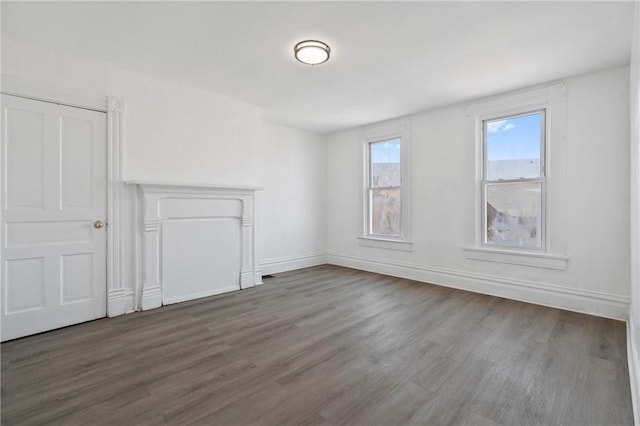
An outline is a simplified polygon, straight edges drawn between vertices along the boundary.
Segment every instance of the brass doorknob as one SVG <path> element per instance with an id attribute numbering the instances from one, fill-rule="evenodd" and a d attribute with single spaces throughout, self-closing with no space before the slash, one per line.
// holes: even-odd
<path id="1" fill-rule="evenodd" d="M 96 220 L 93 224 L 94 228 L 98 229 L 103 228 L 104 224 L 102 221 L 98 220 Z"/>

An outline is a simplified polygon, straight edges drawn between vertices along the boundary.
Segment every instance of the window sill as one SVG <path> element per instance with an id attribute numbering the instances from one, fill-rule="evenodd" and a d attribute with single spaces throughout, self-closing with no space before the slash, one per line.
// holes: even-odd
<path id="1" fill-rule="evenodd" d="M 537 253 L 524 252 L 501 250 L 482 248 L 465 248 L 464 250 L 466 259 L 512 264 L 559 270 L 566 270 L 568 265 L 568 257 Z"/>
<path id="2" fill-rule="evenodd" d="M 409 252 L 413 250 L 412 247 L 412 242 L 404 240 L 394 240 L 378 238 L 366 237 L 358 237 L 359 245 L 362 246 L 372 247 L 386 249 L 396 250 Z"/>

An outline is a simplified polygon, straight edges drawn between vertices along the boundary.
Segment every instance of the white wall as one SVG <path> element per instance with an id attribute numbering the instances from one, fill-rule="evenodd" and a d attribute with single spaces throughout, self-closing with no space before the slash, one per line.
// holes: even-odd
<path id="1" fill-rule="evenodd" d="M 326 148 L 325 137 L 273 124 L 265 123 L 263 127 L 264 145 L 261 166 L 262 185 L 264 189 L 259 195 L 261 214 L 259 219 L 261 263 L 264 275 L 277 272 L 326 263 Z"/>
<path id="2" fill-rule="evenodd" d="M 568 268 L 564 271 L 465 259 L 464 250 L 474 238 L 473 216 L 469 214 L 474 195 L 475 145 L 473 119 L 465 115 L 465 105 L 461 104 L 412 116 L 412 158 L 413 252 L 403 252 L 358 245 L 360 209 L 359 195 L 362 172 L 362 129 L 355 129 L 328 136 L 328 246 L 330 262 L 445 285 L 607 316 L 626 318 L 629 293 L 629 216 L 628 201 L 629 187 L 628 146 L 629 128 L 629 69 L 625 67 L 567 79 L 566 119 L 567 123 L 565 177 L 567 214 L 566 229 L 566 254 L 569 258 Z"/>
<path id="3" fill-rule="evenodd" d="M 640 425 L 640 366 L 639 362 L 640 342 L 640 3 L 636 3 L 635 8 L 631 58 L 630 82 L 631 88 L 630 92 L 631 142 L 631 162 L 630 191 L 631 199 L 630 218 L 631 228 L 630 232 L 631 240 L 631 274 L 630 281 L 631 285 L 630 292 L 631 299 L 630 308 L 630 318 L 628 324 L 628 357 L 635 423 Z"/>
<path id="4" fill-rule="evenodd" d="M 124 179 L 262 186 L 264 190 L 259 193 L 259 220 L 258 251 L 265 264 L 266 272 L 318 262 L 317 254 L 326 250 L 324 230 L 325 192 L 325 140 L 323 136 L 273 125 L 262 120 L 260 107 L 203 90 L 86 58 L 80 58 L 19 41 L 2 38 L 2 74 L 86 94 L 121 96 L 125 102 L 124 127 Z M 131 266 L 127 265 L 122 284 L 132 293 L 135 279 Z"/>

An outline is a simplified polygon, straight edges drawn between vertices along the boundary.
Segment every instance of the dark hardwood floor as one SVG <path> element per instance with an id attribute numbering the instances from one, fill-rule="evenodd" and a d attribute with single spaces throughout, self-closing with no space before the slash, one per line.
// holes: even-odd
<path id="1" fill-rule="evenodd" d="M 259 288 L 164 307 L 159 309 L 91 322 L 2 344 L 2 425 L 54 424 L 67 425 L 182 425 L 187 424 L 340 425 L 629 425 L 633 424 L 626 354 L 625 323 L 616 321 L 333 266 L 321 266 L 276 275 Z"/>

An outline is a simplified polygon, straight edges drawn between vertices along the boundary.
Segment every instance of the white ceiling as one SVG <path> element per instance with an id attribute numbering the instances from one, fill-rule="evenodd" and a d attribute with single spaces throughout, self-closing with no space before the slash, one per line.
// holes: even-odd
<path id="1" fill-rule="evenodd" d="M 2 35 L 106 61 L 189 84 L 262 106 L 266 119 L 293 127 L 324 133 L 404 115 L 449 104 L 577 74 L 629 63 L 633 2 L 454 2 L 117 2 L 2 2 Z M 304 39 L 320 39 L 332 46 L 331 61 L 314 67 L 298 63 L 292 56 L 293 44 Z"/>

